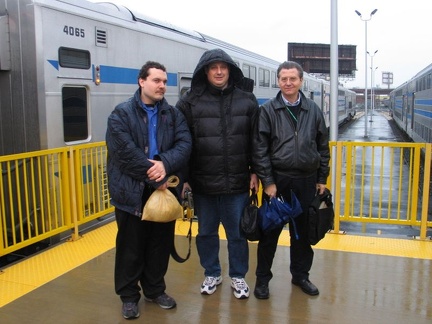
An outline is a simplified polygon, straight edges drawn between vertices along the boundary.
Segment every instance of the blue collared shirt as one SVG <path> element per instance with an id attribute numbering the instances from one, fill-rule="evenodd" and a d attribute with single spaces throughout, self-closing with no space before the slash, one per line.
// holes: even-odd
<path id="1" fill-rule="evenodd" d="M 155 158 L 153 157 L 158 154 L 157 135 L 158 110 L 158 104 L 155 104 L 154 107 L 149 107 L 146 105 L 141 101 L 141 106 L 147 114 L 148 118 L 148 129 L 149 147 L 148 157 L 151 159 Z"/>

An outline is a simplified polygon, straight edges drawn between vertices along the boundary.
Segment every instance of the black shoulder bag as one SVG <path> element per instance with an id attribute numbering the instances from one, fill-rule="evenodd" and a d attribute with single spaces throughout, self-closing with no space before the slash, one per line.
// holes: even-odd
<path id="1" fill-rule="evenodd" d="M 323 194 L 317 193 L 309 207 L 308 212 L 308 225 L 309 229 L 308 233 L 309 243 L 313 245 L 317 244 L 325 235 L 329 230 L 333 229 L 334 221 L 334 212 L 332 200 L 332 195 L 328 189 L 326 188 Z"/>
<path id="2" fill-rule="evenodd" d="M 260 240 L 262 233 L 260 226 L 258 210 L 258 201 L 257 194 L 253 188 L 251 195 L 249 199 L 249 204 L 245 208 L 243 214 L 241 218 L 241 224 L 240 222 L 241 231 L 244 235 L 249 241 L 256 241 Z"/>

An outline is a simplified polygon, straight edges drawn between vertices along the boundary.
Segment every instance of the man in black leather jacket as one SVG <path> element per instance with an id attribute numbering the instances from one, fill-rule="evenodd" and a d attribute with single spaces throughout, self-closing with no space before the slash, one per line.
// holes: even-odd
<path id="1" fill-rule="evenodd" d="M 303 68 L 295 62 L 288 61 L 281 64 L 277 72 L 278 83 L 280 90 L 276 97 L 263 104 L 260 108 L 260 113 L 256 135 L 253 155 L 255 170 L 263 185 L 264 191 L 264 198 L 271 198 L 281 194 L 288 201 L 293 191 L 300 202 L 303 212 L 294 220 L 299 239 L 295 239 L 293 223 L 289 222 L 290 236 L 290 269 L 292 276 L 292 284 L 299 286 L 304 292 L 310 295 L 319 295 L 319 290 L 309 279 L 309 272 L 311 268 L 314 254 L 308 239 L 307 210 L 317 191 L 323 192 L 329 172 L 329 162 L 330 156 L 328 138 L 328 133 L 323 114 L 316 103 L 304 95 L 300 89 L 303 81 Z M 271 268 L 282 226 L 264 234 L 258 245 L 257 257 L 256 282 L 254 293 L 257 298 L 264 299 L 269 297 L 269 282 L 273 276 Z"/>
<path id="2" fill-rule="evenodd" d="M 258 112 L 258 103 L 253 93 L 244 91 L 239 87 L 243 80 L 243 73 L 228 54 L 219 48 L 204 52 L 194 71 L 190 89 L 176 105 L 185 115 L 192 134 L 193 146 L 191 157 L 188 182 L 184 189 L 192 189 L 194 197 L 194 205 L 198 220 L 198 234 L 196 238 L 197 250 L 204 270 L 205 279 L 200 290 L 202 294 L 213 294 L 222 280 L 219 258 L 219 237 L 218 233 L 220 222 L 224 227 L 228 241 L 229 263 L 229 274 L 235 297 L 241 299 L 249 297 L 249 288 L 244 278 L 248 270 L 248 242 L 240 231 L 240 219 L 248 200 L 250 188 L 258 189 L 258 179 L 251 169 L 252 135 Z"/>
<path id="3" fill-rule="evenodd" d="M 191 136 L 185 119 L 179 110 L 168 104 L 164 97 L 166 90 L 167 75 L 165 67 L 159 63 L 150 61 L 141 68 L 138 78 L 139 87 L 132 98 L 116 106 L 108 119 L 106 142 L 108 151 L 107 168 L 109 190 L 112 204 L 115 208 L 115 214 L 118 230 L 116 241 L 115 274 L 115 290 L 124 304 L 122 310 L 124 318 L 131 319 L 139 317 L 138 302 L 141 296 L 140 291 L 142 287 L 145 300 L 156 303 L 164 309 L 170 309 L 176 306 L 176 301 L 165 293 L 166 287 L 164 277 L 167 271 L 169 260 L 174 238 L 175 221 L 164 223 L 141 220 L 143 207 L 153 190 L 168 190 L 167 180 L 170 175 L 178 174 L 181 169 L 187 166 L 191 150 Z"/>

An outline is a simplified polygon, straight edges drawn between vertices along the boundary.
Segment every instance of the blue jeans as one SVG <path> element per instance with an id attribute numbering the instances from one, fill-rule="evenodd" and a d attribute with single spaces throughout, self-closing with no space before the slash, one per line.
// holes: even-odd
<path id="1" fill-rule="evenodd" d="M 247 241 L 240 231 L 240 218 L 248 202 L 249 192 L 238 194 L 208 195 L 194 194 L 194 205 L 198 220 L 198 233 L 196 239 L 196 243 L 201 265 L 205 269 L 204 276 L 221 276 L 221 268 L 219 258 L 220 243 L 218 230 L 221 222 L 224 227 L 228 242 L 229 268 L 229 276 L 232 278 L 244 278 L 248 270 L 249 250 Z"/>

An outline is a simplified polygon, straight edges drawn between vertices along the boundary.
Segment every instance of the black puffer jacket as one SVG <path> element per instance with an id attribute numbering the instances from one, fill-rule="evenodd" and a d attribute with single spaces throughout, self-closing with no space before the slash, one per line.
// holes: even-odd
<path id="1" fill-rule="evenodd" d="M 112 204 L 118 208 L 134 215 L 141 216 L 143 205 L 142 197 L 145 186 L 155 188 L 165 181 L 158 183 L 148 180 L 147 171 L 153 164 L 148 159 L 147 153 L 149 144 L 148 139 L 148 132 L 147 115 L 139 104 L 140 98 L 140 90 L 138 89 L 133 97 L 127 101 L 116 106 L 114 110 L 109 117 L 106 138 L 106 143 L 108 151 L 107 165 L 108 183 Z M 153 159 L 163 161 L 167 176 L 177 173 L 183 168 L 187 166 L 192 146 L 190 133 L 184 117 L 178 109 L 169 105 L 164 98 L 158 105 L 158 118 L 157 137 L 159 154 Z"/>
<path id="2" fill-rule="evenodd" d="M 176 106 L 183 112 L 188 122 L 192 134 L 193 146 L 189 171 L 189 182 L 194 193 L 203 194 L 219 194 L 242 193 L 249 190 L 253 128 L 256 122 L 258 111 L 258 104 L 256 98 L 252 93 L 241 90 L 238 85 L 243 81 L 243 73 L 223 50 L 215 49 L 204 52 L 194 72 L 190 89 L 179 101 Z M 205 67 L 209 64 L 217 61 L 228 62 L 230 69 L 229 86 L 223 90 L 210 86 L 205 73 Z"/>
<path id="3" fill-rule="evenodd" d="M 254 140 L 255 148 L 253 157 L 257 174 L 265 187 L 275 183 L 274 175 L 281 174 L 295 178 L 317 175 L 317 183 L 325 184 L 329 173 L 329 162 L 330 156 L 327 130 L 323 114 L 314 101 L 308 98 L 301 92 L 301 106 L 298 118 L 297 128 L 296 129 L 283 101 L 281 91 L 276 97 L 263 104 L 260 108 L 260 114 L 257 128 L 258 132 Z"/>

